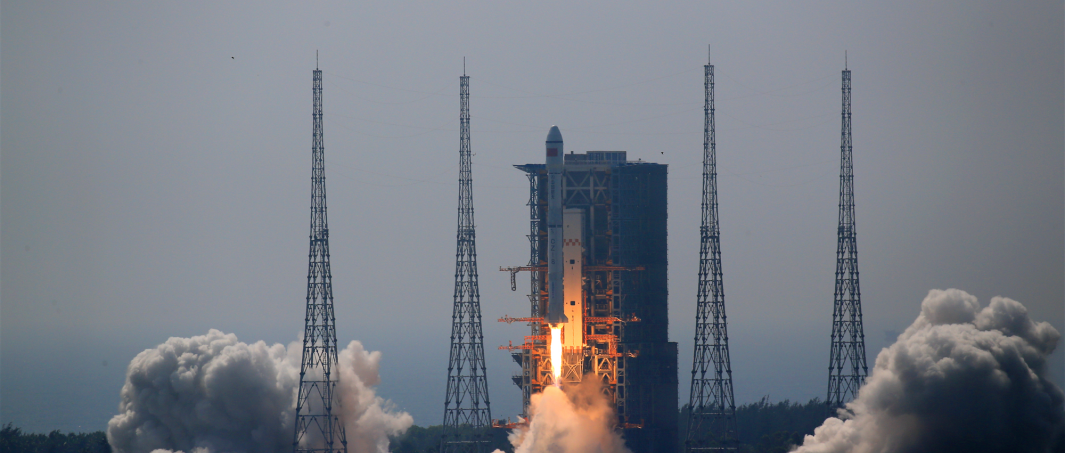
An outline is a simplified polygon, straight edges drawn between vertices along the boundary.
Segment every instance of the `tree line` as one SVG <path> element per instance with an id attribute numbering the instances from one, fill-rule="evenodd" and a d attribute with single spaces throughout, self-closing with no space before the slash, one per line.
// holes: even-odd
<path id="1" fill-rule="evenodd" d="M 771 404 L 765 396 L 758 402 L 737 406 L 736 413 L 738 437 L 736 446 L 738 453 L 784 453 L 802 443 L 804 435 L 810 434 L 828 417 L 824 402 L 815 398 L 806 403 L 795 403 L 788 400 Z M 0 430 L 0 453 L 112 453 L 103 431 L 87 433 L 62 433 L 56 430 L 47 434 L 27 433 L 9 423 Z M 413 426 L 404 433 L 391 439 L 390 450 L 394 453 L 438 453 L 441 439 L 441 425 L 427 427 Z M 486 440 L 490 446 L 489 451 L 497 448 L 511 453 L 513 449 L 507 440 L 507 430 L 493 429 Z M 686 404 L 679 413 L 681 446 L 686 435 L 688 408 Z"/>
<path id="2" fill-rule="evenodd" d="M 828 415 L 826 404 L 816 397 L 805 403 L 798 403 L 787 400 L 775 403 L 768 402 L 768 397 L 763 397 L 759 402 L 737 406 L 736 413 L 738 437 L 735 444 L 738 453 L 784 453 L 801 444 L 805 435 L 813 434 L 814 429 L 822 424 Z M 441 433 L 441 425 L 425 427 L 413 426 L 405 433 L 392 439 L 391 448 L 392 453 L 438 453 Z M 513 448 L 506 440 L 503 430 L 493 430 L 489 451 L 497 448 L 507 452 L 512 452 Z M 688 405 L 680 408 L 679 425 L 680 446 L 686 437 L 687 427 Z"/>
<path id="3" fill-rule="evenodd" d="M 111 453 L 111 449 L 103 431 L 87 433 L 65 433 L 55 430 L 47 434 L 31 433 L 24 433 L 20 428 L 14 427 L 11 422 L 0 428 L 0 452 L 7 453 Z"/>

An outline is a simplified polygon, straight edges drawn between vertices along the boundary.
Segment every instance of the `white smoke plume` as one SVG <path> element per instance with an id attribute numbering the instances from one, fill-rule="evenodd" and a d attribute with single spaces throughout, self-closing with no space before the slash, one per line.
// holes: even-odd
<path id="1" fill-rule="evenodd" d="M 238 341 L 237 336 L 212 329 L 206 335 L 189 338 L 171 338 L 156 348 L 142 351 L 129 365 L 126 382 L 121 391 L 120 413 L 108 423 L 107 437 L 114 453 L 145 453 L 161 451 L 182 451 L 193 453 L 291 452 L 302 349 L 301 342 L 292 342 L 287 348 L 280 344 L 268 345 L 261 341 L 249 344 Z M 379 381 L 380 352 L 367 352 L 359 342 L 354 341 L 339 353 L 340 394 L 349 452 L 356 453 L 387 452 L 388 436 L 400 434 L 412 425 L 412 417 L 408 413 L 395 411 L 390 403 L 377 396 L 373 388 Z"/>
<path id="2" fill-rule="evenodd" d="M 594 379 L 588 379 L 578 385 L 570 386 L 564 391 L 551 385 L 541 393 L 532 395 L 529 408 L 530 420 L 529 426 L 512 431 L 508 438 L 517 453 L 587 453 L 591 452 L 606 453 L 629 453 L 622 438 L 614 429 L 616 423 L 614 411 Z M 503 453 L 497 449 L 495 453 Z"/>
<path id="3" fill-rule="evenodd" d="M 893 345 L 881 351 L 876 360 L 875 367 L 856 399 L 840 412 L 841 418 L 828 418 L 795 452 L 807 453 L 856 452 L 898 453 L 941 452 L 1065 452 L 1065 395 L 1047 377 L 1046 358 L 1056 347 L 1060 334 L 1047 322 L 1033 322 L 1022 303 L 1003 297 L 995 297 L 982 309 L 975 297 L 961 290 L 932 290 L 922 302 L 921 314 Z"/>

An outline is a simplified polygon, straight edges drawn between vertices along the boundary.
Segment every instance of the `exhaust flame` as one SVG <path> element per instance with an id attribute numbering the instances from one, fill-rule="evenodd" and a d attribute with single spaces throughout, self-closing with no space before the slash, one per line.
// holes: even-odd
<path id="1" fill-rule="evenodd" d="M 562 369 L 562 341 L 561 337 L 562 329 L 561 325 L 550 325 L 551 337 L 550 351 L 554 385 L 560 388 Z"/>

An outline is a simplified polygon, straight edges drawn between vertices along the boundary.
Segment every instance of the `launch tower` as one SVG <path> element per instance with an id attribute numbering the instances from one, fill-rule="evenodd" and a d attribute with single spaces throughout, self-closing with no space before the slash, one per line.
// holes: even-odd
<path id="1" fill-rule="evenodd" d="M 469 91 L 469 77 L 464 74 L 460 79 L 460 130 L 457 244 L 451 341 L 441 452 L 481 452 L 488 448 L 488 430 L 492 423 L 490 409 L 484 356 L 476 256 L 474 212 L 472 201 L 472 184 L 470 138 Z"/>
<path id="2" fill-rule="evenodd" d="M 317 68 L 313 71 L 312 148 L 312 195 L 310 229 L 309 266 L 307 282 L 305 325 L 293 447 L 293 452 L 347 453 L 347 446 L 344 424 L 340 417 L 340 399 L 336 392 L 339 375 L 337 346 L 331 277 L 327 219 L 322 115 L 322 72 Z"/>
<path id="3" fill-rule="evenodd" d="M 716 149 L 714 93 L 714 66 L 708 63 L 704 68 L 704 141 L 700 241 L 699 275 L 694 352 L 687 432 L 685 447 L 687 451 L 720 450 L 734 450 L 737 435 L 723 286 L 716 177 Z"/>
<path id="4" fill-rule="evenodd" d="M 851 72 L 846 69 L 842 72 L 842 106 L 841 161 L 839 203 L 839 217 L 833 315 L 827 398 L 826 402 L 830 411 L 842 406 L 856 396 L 868 373 L 863 329 L 856 242 L 855 217 L 855 205 L 853 189 L 852 142 L 851 125 Z"/>
<path id="5" fill-rule="evenodd" d="M 512 289 L 516 289 L 513 278 L 518 271 L 531 271 L 530 317 L 515 318 L 505 317 L 499 321 L 529 323 L 531 331 L 522 344 L 502 347 L 511 350 L 522 371 L 512 379 L 522 389 L 523 407 L 527 410 L 531 395 L 554 383 L 548 348 L 550 342 L 548 316 L 563 324 L 562 386 L 590 379 L 598 380 L 609 401 L 614 405 L 626 443 L 634 453 L 674 451 L 677 444 L 677 343 L 668 341 L 667 241 L 667 165 L 627 160 L 626 151 L 593 151 L 564 154 L 559 133 L 556 151 L 561 154 L 561 224 L 562 298 L 564 317 L 549 312 L 549 170 L 554 129 L 548 139 L 548 162 L 515 166 L 527 174 L 530 185 L 530 260 L 527 266 L 500 269 L 511 272 Z"/>

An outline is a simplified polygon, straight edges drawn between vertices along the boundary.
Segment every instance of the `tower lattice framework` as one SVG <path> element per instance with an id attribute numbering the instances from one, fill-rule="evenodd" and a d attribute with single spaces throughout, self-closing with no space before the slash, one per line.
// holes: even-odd
<path id="1" fill-rule="evenodd" d="M 732 376 L 729 353 L 720 246 L 720 231 L 718 213 L 714 92 L 714 65 L 705 64 L 704 141 L 701 216 L 701 232 L 696 326 L 687 437 L 685 445 L 687 451 L 734 450 L 737 433 Z"/>
<path id="2" fill-rule="evenodd" d="M 851 72 L 846 69 L 842 73 L 842 111 L 841 156 L 837 257 L 828 386 L 826 403 L 830 411 L 842 406 L 856 396 L 868 373 L 863 328 L 856 241 L 852 154 L 851 109 Z"/>
<path id="3" fill-rule="evenodd" d="M 338 356 L 331 277 L 324 163 L 322 112 L 322 72 L 317 68 L 313 71 L 312 150 L 312 183 L 309 261 L 306 304 L 305 326 L 293 448 L 293 452 L 347 453 L 345 429 L 340 414 L 340 400 L 337 394 L 338 373 Z"/>
<path id="4" fill-rule="evenodd" d="M 476 256 L 474 212 L 472 197 L 472 184 L 470 138 L 469 91 L 469 77 L 464 74 L 460 79 L 460 119 L 459 182 L 457 243 L 451 341 L 441 452 L 484 452 L 488 445 L 488 430 L 492 424 L 485 366 Z"/>

